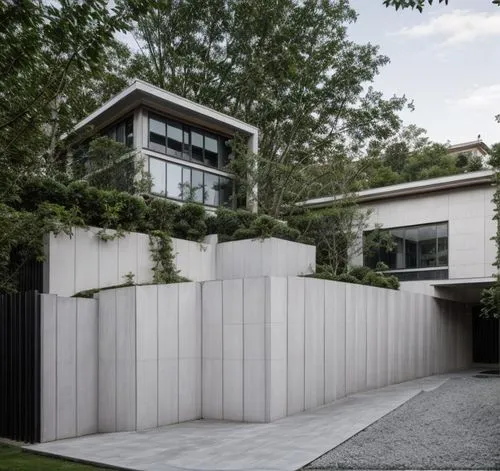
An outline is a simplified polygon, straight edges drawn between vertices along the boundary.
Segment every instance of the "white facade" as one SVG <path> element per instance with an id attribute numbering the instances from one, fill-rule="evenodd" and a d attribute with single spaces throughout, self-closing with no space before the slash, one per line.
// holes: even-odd
<path id="1" fill-rule="evenodd" d="M 394 272 L 405 274 L 413 273 L 416 280 L 418 272 L 442 270 L 448 270 L 445 279 L 425 279 L 425 281 L 404 281 L 401 285 L 401 289 L 458 300 L 477 303 L 480 290 L 492 282 L 496 268 L 492 265 L 496 254 L 496 247 L 493 238 L 496 233 L 497 225 L 493 218 L 494 213 L 492 171 L 483 171 L 402 184 L 366 190 L 359 193 L 359 203 L 362 209 L 370 212 L 366 232 L 379 227 L 383 229 L 409 228 L 420 225 L 446 223 L 448 228 L 447 266 L 409 269 L 395 269 Z M 311 200 L 303 203 L 311 208 L 328 206 L 334 198 L 321 198 L 316 200 Z M 363 255 L 361 254 L 352 259 L 352 265 L 363 265 Z"/>

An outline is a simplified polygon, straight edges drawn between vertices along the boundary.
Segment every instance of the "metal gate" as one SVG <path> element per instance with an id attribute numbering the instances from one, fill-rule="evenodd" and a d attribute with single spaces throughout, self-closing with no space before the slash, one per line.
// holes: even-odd
<path id="1" fill-rule="evenodd" d="M 31 291 L 17 294 L 0 294 L 0 436 L 22 442 L 40 442 L 40 297 L 38 291 Z"/>

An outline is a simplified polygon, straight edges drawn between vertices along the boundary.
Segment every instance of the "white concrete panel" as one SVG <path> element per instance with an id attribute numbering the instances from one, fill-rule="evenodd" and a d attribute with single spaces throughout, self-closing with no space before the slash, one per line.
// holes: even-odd
<path id="1" fill-rule="evenodd" d="M 223 420 L 243 421 L 243 360 L 233 360 L 223 359 Z"/>
<path id="2" fill-rule="evenodd" d="M 244 343 L 244 360 L 264 360 L 266 356 L 265 325 L 264 323 L 260 324 L 244 324 L 243 329 Z"/>
<path id="3" fill-rule="evenodd" d="M 388 290 L 378 290 L 377 303 L 376 309 L 377 313 L 377 325 L 376 329 L 377 341 L 377 387 L 379 388 L 388 385 L 388 335 L 389 331 L 388 314 Z"/>
<path id="4" fill-rule="evenodd" d="M 335 357 L 335 398 L 338 399 L 346 396 L 346 283 L 325 282 L 325 289 L 329 289 L 333 288 L 334 294 L 334 335 Z"/>
<path id="5" fill-rule="evenodd" d="M 179 358 L 179 422 L 194 420 L 201 418 L 201 358 Z"/>
<path id="6" fill-rule="evenodd" d="M 357 391 L 356 374 L 357 363 L 356 348 L 356 322 L 357 300 L 357 293 L 353 284 L 347 283 L 346 285 L 346 312 L 345 319 L 346 345 L 345 352 L 346 365 L 345 369 L 346 387 L 346 394 L 349 395 Z"/>
<path id="7" fill-rule="evenodd" d="M 57 314 L 56 295 L 43 294 L 40 299 L 41 319 L 41 383 L 40 416 L 41 422 L 40 426 L 41 442 L 51 441 L 56 439 L 57 382 L 56 371 L 57 348 L 56 335 L 57 331 L 56 322 Z"/>
<path id="8" fill-rule="evenodd" d="M 158 359 L 178 360 L 179 352 L 179 340 L 178 336 L 179 330 L 179 284 L 170 284 L 168 285 L 158 285 Z"/>
<path id="9" fill-rule="evenodd" d="M 156 360 L 158 356 L 158 292 L 157 285 L 150 285 L 148 286 L 139 286 L 135 287 L 136 291 L 136 330 L 137 342 L 136 349 L 137 361 L 150 360 Z"/>
<path id="10" fill-rule="evenodd" d="M 179 363 L 178 359 L 163 358 L 159 358 L 158 363 L 158 426 L 173 424 L 179 422 Z"/>
<path id="11" fill-rule="evenodd" d="M 77 342 L 76 335 L 76 298 L 66 298 L 58 297 L 57 302 L 57 368 L 56 372 L 57 376 L 57 423 L 56 434 L 58 439 L 73 437 L 77 436 L 77 379 L 76 368 L 77 364 L 76 351 L 76 346 Z"/>
<path id="12" fill-rule="evenodd" d="M 356 307 L 356 372 L 356 391 L 363 391 L 367 389 L 367 308 L 367 291 L 364 286 L 355 285 L 355 290 L 357 298 Z"/>
<path id="13" fill-rule="evenodd" d="M 150 250 L 150 244 L 149 235 L 137 233 L 137 271 L 135 279 L 137 283 L 150 283 L 153 279 L 151 255 Z"/>
<path id="14" fill-rule="evenodd" d="M 74 232 L 75 246 L 75 260 L 74 271 L 75 283 L 74 292 L 78 292 L 98 287 L 98 270 L 99 264 L 98 251 L 95 250 L 97 238 L 95 234 L 95 230 L 87 230 L 80 228 L 76 228 Z M 71 271 L 66 272 L 71 276 Z"/>
<path id="15" fill-rule="evenodd" d="M 51 233 L 48 240 L 49 248 L 48 260 L 49 266 L 49 293 L 61 296 L 72 296 L 75 292 L 75 237 L 70 237 L 63 234 L 56 236 Z"/>
<path id="16" fill-rule="evenodd" d="M 98 428 L 99 432 L 114 432 L 116 429 L 116 290 L 107 290 L 99 293 L 98 300 L 99 303 L 98 308 L 99 318 L 98 322 L 99 332 L 99 377 Z"/>
<path id="17" fill-rule="evenodd" d="M 336 355 L 337 351 L 335 326 L 336 308 L 337 310 L 336 297 L 337 293 L 336 286 L 333 282 L 325 282 L 325 299 L 324 303 L 325 309 L 325 323 L 324 327 L 325 349 L 324 359 L 325 363 L 324 369 L 325 375 L 325 404 L 334 401 L 336 397 L 336 384 L 337 372 L 336 374 L 337 360 Z"/>
<path id="18" fill-rule="evenodd" d="M 383 296 L 384 291 L 377 288 L 369 287 L 369 286 L 365 288 L 367 300 L 366 319 L 366 343 L 367 341 L 366 352 L 367 363 L 366 370 L 366 389 L 373 389 L 377 388 L 379 382 L 378 375 L 378 365 L 380 360 L 378 356 L 379 347 L 378 342 L 378 331 L 380 327 L 379 320 L 379 305 L 378 298 Z"/>
<path id="19" fill-rule="evenodd" d="M 222 359 L 207 359 L 203 358 L 202 365 L 203 370 L 202 379 L 202 418 L 207 419 L 212 419 L 223 420 L 223 380 Z"/>
<path id="20" fill-rule="evenodd" d="M 306 277 L 305 282 L 305 407 L 306 409 L 318 406 L 324 404 L 325 398 L 324 371 L 324 319 L 325 281 Z"/>
<path id="21" fill-rule="evenodd" d="M 267 295 L 266 299 L 268 303 L 266 307 L 265 318 L 265 323 L 276 323 L 285 324 L 287 321 L 287 288 L 288 290 L 287 278 L 283 277 L 270 277 L 266 279 L 267 284 L 266 291 Z"/>
<path id="22" fill-rule="evenodd" d="M 179 286 L 179 358 L 190 359 L 201 359 L 201 288 L 199 283 L 181 283 Z"/>
<path id="23" fill-rule="evenodd" d="M 202 355 L 204 359 L 218 360 L 222 360 L 222 354 L 223 350 L 222 339 L 223 332 L 222 325 L 223 316 L 222 305 L 222 281 L 209 281 L 202 284 L 202 336 Z M 206 381 L 210 381 L 209 377 Z"/>
<path id="24" fill-rule="evenodd" d="M 397 340 L 399 317 L 398 315 L 401 297 L 401 294 L 394 291 L 387 291 L 386 296 L 387 294 L 388 332 L 388 339 L 387 343 L 388 355 L 388 384 L 394 384 L 396 381 L 397 359 L 398 352 L 397 349 Z"/>
<path id="25" fill-rule="evenodd" d="M 223 324 L 223 354 L 222 356 L 224 360 L 243 360 L 243 324 Z"/>
<path id="26" fill-rule="evenodd" d="M 158 363 L 157 359 L 146 359 L 144 360 L 137 360 L 136 368 L 137 380 L 137 409 L 136 430 L 145 430 L 158 427 Z"/>
<path id="27" fill-rule="evenodd" d="M 421 377 L 425 376 L 425 363 L 426 359 L 425 352 L 425 342 L 424 338 L 425 330 L 426 304 L 425 296 L 421 295 L 416 295 L 415 318 L 416 347 L 415 349 L 416 363 L 415 368 L 416 377 Z"/>
<path id="28" fill-rule="evenodd" d="M 223 324 L 243 324 L 243 279 L 236 279 L 234 280 L 222 280 L 223 290 Z"/>
<path id="29" fill-rule="evenodd" d="M 98 238 L 98 255 L 99 259 L 98 282 L 98 286 L 101 287 L 116 286 L 123 281 L 119 279 L 118 272 L 118 244 L 116 240 L 106 241 Z M 107 233 L 113 234 L 117 231 L 107 230 Z"/>
<path id="30" fill-rule="evenodd" d="M 128 287 L 115 290 L 116 296 L 116 431 L 128 431 L 135 430 L 136 426 L 136 342 L 137 335 L 136 328 L 136 287 Z"/>
<path id="31" fill-rule="evenodd" d="M 77 395 L 77 435 L 80 436 L 97 432 L 98 412 L 98 326 L 97 301 L 93 299 L 76 298 L 77 309 L 76 328 L 76 368 L 77 376 L 76 381 Z"/>
<path id="32" fill-rule="evenodd" d="M 133 282 L 138 282 L 138 241 L 137 243 L 138 234 L 133 232 L 125 233 L 125 236 L 117 239 L 118 249 L 118 277 L 121 283 L 125 282 L 125 277 L 128 273 L 132 273 L 134 275 Z"/>
<path id="33" fill-rule="evenodd" d="M 263 324 L 265 321 L 265 301 L 267 293 L 266 292 L 266 279 L 262 277 L 260 278 L 245 278 L 243 281 L 243 303 L 244 309 L 243 314 L 243 322 L 246 324 Z"/>
<path id="34" fill-rule="evenodd" d="M 304 278 L 288 277 L 288 284 L 287 308 L 288 314 L 287 351 L 287 363 L 288 415 L 303 411 L 305 407 L 304 398 L 305 376 L 304 364 L 305 350 L 304 336 L 305 332 L 305 320 L 304 315 L 305 297 Z"/>
<path id="35" fill-rule="evenodd" d="M 287 416 L 287 366 L 286 359 L 276 360 L 272 359 L 270 360 L 266 360 L 266 382 L 267 392 L 266 396 L 269 403 L 266 420 L 271 422 Z"/>
<path id="36" fill-rule="evenodd" d="M 250 360 L 245 358 L 243 368 L 244 377 L 243 382 L 244 391 L 243 414 L 243 420 L 246 422 L 266 422 L 266 383 L 265 385 L 266 367 L 265 360 Z"/>

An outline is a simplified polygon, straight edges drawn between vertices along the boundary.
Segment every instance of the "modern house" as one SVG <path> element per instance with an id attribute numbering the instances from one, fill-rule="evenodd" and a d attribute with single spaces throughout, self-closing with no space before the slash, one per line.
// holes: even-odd
<path id="1" fill-rule="evenodd" d="M 91 128 L 91 135 L 106 135 L 136 151 L 138 158 L 144 159 L 146 169 L 152 177 L 152 194 L 181 202 L 189 196 L 209 207 L 216 207 L 220 205 L 235 206 L 234 176 L 226 169 L 233 156 L 229 142 L 237 134 L 247 140 L 248 149 L 255 154 L 258 149 L 258 129 L 239 120 L 166 91 L 136 78 L 129 86 L 76 125 L 72 133 L 77 139 L 89 138 L 83 130 Z M 247 209 L 254 210 L 254 204 L 251 198 L 247 198 Z M 194 193 L 187 192 L 186 187 Z"/>
<path id="2" fill-rule="evenodd" d="M 491 150 L 480 138 L 478 135 L 478 139 L 474 141 L 460 143 L 449 145 L 447 148 L 449 154 L 458 156 L 459 155 L 464 155 L 475 158 L 479 157 L 485 163 L 486 157 L 490 154 Z"/>
<path id="3" fill-rule="evenodd" d="M 496 234 L 497 224 L 493 217 L 494 213 L 492 177 L 492 170 L 480 171 L 365 190 L 358 193 L 358 202 L 363 209 L 371 212 L 364 235 L 377 228 L 390 232 L 394 246 L 392 251 L 379 250 L 375 253 L 365 253 L 354 257 L 351 264 L 368 266 L 375 268 L 378 261 L 384 262 L 389 268 L 388 272 L 398 277 L 401 282 L 401 290 L 410 291 L 466 303 L 477 313 L 481 291 L 491 285 L 494 280 L 496 247 L 493 238 Z M 489 339 L 475 337 L 476 342 L 496 344 L 498 350 L 498 326 L 492 330 L 484 321 L 476 319 L 475 330 L 490 330 L 495 335 Z M 312 208 L 326 207 L 339 197 L 326 197 L 309 200 L 303 204 L 307 207 Z M 493 359 L 497 361 L 498 353 Z"/>

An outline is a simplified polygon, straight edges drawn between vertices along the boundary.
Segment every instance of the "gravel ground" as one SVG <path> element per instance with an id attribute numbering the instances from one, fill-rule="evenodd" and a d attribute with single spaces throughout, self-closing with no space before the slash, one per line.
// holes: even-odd
<path id="1" fill-rule="evenodd" d="M 373 424 L 355 436 L 311 463 L 305 470 L 361 469 L 500 469 L 500 378 L 483 378 L 465 377 L 451 379 L 435 390 L 421 393 L 394 411 Z"/>

